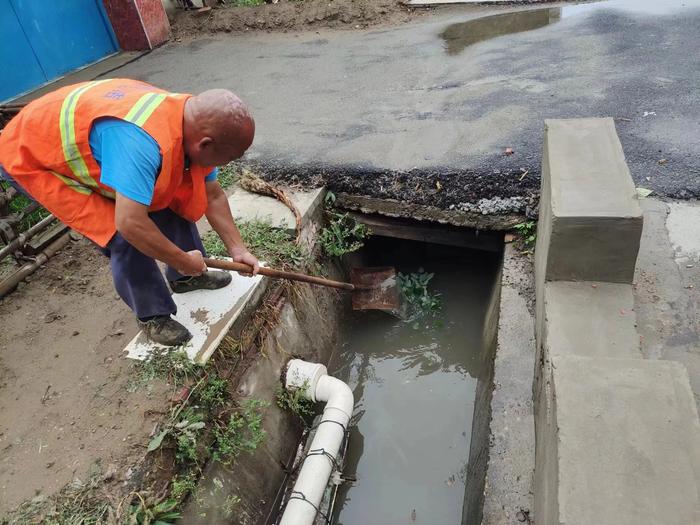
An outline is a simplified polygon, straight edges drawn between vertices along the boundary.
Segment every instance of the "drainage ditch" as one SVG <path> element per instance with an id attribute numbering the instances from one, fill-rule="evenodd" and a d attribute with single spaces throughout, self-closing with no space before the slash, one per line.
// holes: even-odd
<path id="1" fill-rule="evenodd" d="M 500 286 L 501 254 L 385 237 L 374 237 L 352 261 L 353 265 L 394 266 L 402 273 L 426 272 L 434 274 L 427 289 L 439 299 L 440 309 L 416 319 L 399 319 L 382 312 L 354 312 L 344 327 L 344 341 L 331 360 L 328 372 L 348 383 L 354 392 L 355 404 L 344 471 L 357 479 L 354 483 L 341 486 L 335 506 L 334 523 L 349 525 L 368 523 L 459 523 L 464 513 L 465 523 L 475 523 L 480 515 L 480 496 L 483 492 L 488 431 L 493 355 L 495 344 L 496 305 Z"/>

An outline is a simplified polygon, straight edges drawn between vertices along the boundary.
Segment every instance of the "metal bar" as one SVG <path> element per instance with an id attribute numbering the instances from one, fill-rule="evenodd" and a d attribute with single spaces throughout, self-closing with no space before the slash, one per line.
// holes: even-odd
<path id="1" fill-rule="evenodd" d="M 0 261 L 23 245 L 30 239 L 50 226 L 55 219 L 54 215 L 49 215 L 20 235 L 0 250 Z"/>
<path id="2" fill-rule="evenodd" d="M 33 273 L 61 249 L 67 245 L 70 240 L 70 235 L 67 233 L 53 243 L 37 256 L 36 260 L 26 264 L 6 279 L 0 283 L 0 298 L 1 298 L 13 291 L 22 280 Z"/>

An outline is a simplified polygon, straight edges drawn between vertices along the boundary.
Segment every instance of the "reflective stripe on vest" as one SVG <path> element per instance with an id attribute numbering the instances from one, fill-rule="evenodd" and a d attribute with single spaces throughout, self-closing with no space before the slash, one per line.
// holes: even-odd
<path id="1" fill-rule="evenodd" d="M 54 171 L 50 171 L 50 173 L 58 178 L 68 186 L 72 189 L 79 193 L 86 195 L 90 195 L 94 190 L 84 186 L 79 182 L 73 179 L 64 176 Z"/>
<path id="2" fill-rule="evenodd" d="M 78 184 L 65 182 L 74 189 L 82 193 L 86 193 L 77 189 L 81 187 L 90 191 L 96 191 L 106 197 L 115 198 L 115 193 L 101 188 L 95 180 L 90 176 L 89 171 L 76 143 L 75 130 L 75 110 L 79 98 L 85 91 L 102 83 L 108 80 L 102 80 L 88 83 L 77 88 L 70 92 L 63 102 L 60 114 L 60 130 L 63 150 L 65 159 L 67 163 L 77 180 Z"/>
<path id="3" fill-rule="evenodd" d="M 116 199 L 115 192 L 102 188 L 90 175 L 86 163 L 77 146 L 75 134 L 75 108 L 82 93 L 108 80 L 102 80 L 88 83 L 77 88 L 68 94 L 62 105 L 60 115 L 60 128 L 62 144 L 65 159 L 72 172 L 77 180 L 69 178 L 52 171 L 51 173 L 59 178 L 67 185 L 77 192 L 88 195 L 94 191 L 110 199 Z M 140 127 L 145 123 L 152 114 L 165 99 L 168 94 L 152 92 L 144 95 L 137 101 L 123 119 Z"/>
<path id="4" fill-rule="evenodd" d="M 123 119 L 140 127 L 141 127 L 162 102 L 166 98 L 167 94 L 163 93 L 153 93 L 153 92 L 144 95 L 140 98 Z"/>

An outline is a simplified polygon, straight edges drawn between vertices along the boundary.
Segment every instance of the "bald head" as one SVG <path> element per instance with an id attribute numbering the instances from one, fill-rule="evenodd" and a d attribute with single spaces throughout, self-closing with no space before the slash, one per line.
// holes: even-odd
<path id="1" fill-rule="evenodd" d="M 255 123 L 243 101 L 230 91 L 223 89 L 211 89 L 188 99 L 185 105 L 183 128 L 183 139 L 185 151 L 193 163 L 204 166 L 214 166 L 223 165 L 242 156 L 252 143 L 255 131 Z"/>

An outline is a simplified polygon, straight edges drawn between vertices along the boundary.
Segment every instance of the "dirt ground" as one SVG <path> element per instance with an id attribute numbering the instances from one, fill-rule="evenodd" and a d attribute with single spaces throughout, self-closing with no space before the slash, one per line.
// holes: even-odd
<path id="1" fill-rule="evenodd" d="M 213 9 L 205 14 L 199 14 L 195 11 L 178 10 L 170 16 L 170 21 L 174 40 L 185 39 L 213 33 L 227 32 L 264 31 L 279 31 L 283 32 L 307 30 L 322 28 L 358 29 L 381 24 L 399 24 L 430 12 L 430 9 L 416 9 L 408 7 L 394 0 L 280 0 L 278 3 L 244 7 L 234 7 L 230 6 Z"/>
<path id="2" fill-rule="evenodd" d="M 157 419 L 167 407 L 165 387 L 162 383 L 133 388 L 133 364 L 121 355 L 122 348 L 138 330 L 128 309 L 115 294 L 107 261 L 91 244 L 84 241 L 73 242 L 0 303 L 1 330 L 0 335 L 0 519 L 24 500 L 54 493 L 75 478 L 85 480 L 89 472 L 100 471 L 114 483 L 126 480 L 130 474 L 130 467 L 141 457 Z"/>

